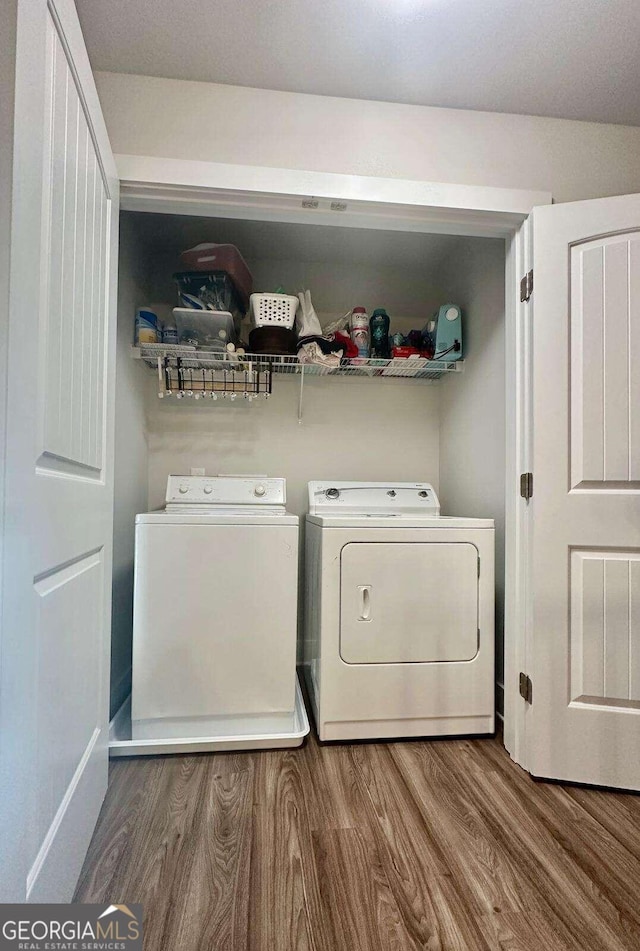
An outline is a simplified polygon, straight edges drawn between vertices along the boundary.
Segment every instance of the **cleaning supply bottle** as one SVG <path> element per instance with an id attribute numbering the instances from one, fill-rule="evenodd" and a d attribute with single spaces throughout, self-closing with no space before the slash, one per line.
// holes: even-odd
<path id="1" fill-rule="evenodd" d="M 358 360 L 368 359 L 370 352 L 369 319 L 364 307 L 359 306 L 353 308 L 350 321 L 350 333 L 351 339 L 358 349 Z"/>
<path id="2" fill-rule="evenodd" d="M 170 318 L 163 324 L 162 331 L 162 343 L 172 345 L 177 345 L 179 341 L 178 333 L 175 319 Z"/>
<path id="3" fill-rule="evenodd" d="M 390 319 L 385 308 L 376 308 L 373 313 L 370 322 L 371 356 L 377 358 L 390 359 L 389 341 Z"/>
<path id="4" fill-rule="evenodd" d="M 159 342 L 160 331 L 159 330 L 159 322 L 157 314 L 148 307 L 141 307 L 136 311 L 134 330 L 134 341 L 136 346 Z"/>

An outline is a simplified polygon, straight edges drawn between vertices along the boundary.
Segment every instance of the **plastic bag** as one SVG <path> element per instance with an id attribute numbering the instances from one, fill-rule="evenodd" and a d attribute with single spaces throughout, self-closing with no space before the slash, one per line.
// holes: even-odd
<path id="1" fill-rule="evenodd" d="M 298 292 L 299 303 L 296 315 L 296 322 L 298 337 L 318 336 L 322 336 L 323 332 L 318 318 L 312 303 L 310 291 Z"/>

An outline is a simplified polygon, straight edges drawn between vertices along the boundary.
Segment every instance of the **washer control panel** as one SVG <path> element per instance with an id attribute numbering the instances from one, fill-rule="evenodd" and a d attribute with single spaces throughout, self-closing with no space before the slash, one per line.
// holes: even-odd
<path id="1" fill-rule="evenodd" d="M 172 505 L 177 503 L 203 505 L 207 504 L 233 506 L 254 505 L 284 505 L 286 501 L 286 480 L 281 478 L 245 477 L 217 477 L 182 475 L 170 475 L 167 482 L 166 503 Z"/>
<path id="2" fill-rule="evenodd" d="M 432 485 L 425 483 L 375 483 L 339 482 L 309 482 L 309 513 L 313 515 L 346 514 L 418 515 L 435 516 L 440 515 L 440 505 Z"/>

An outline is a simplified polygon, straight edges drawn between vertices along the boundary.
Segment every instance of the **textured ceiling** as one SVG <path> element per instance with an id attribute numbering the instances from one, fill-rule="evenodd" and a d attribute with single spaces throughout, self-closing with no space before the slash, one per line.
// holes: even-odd
<path id="1" fill-rule="evenodd" d="M 76 0 L 93 69 L 354 98 L 640 125 L 640 0 L 331 0 Z"/>

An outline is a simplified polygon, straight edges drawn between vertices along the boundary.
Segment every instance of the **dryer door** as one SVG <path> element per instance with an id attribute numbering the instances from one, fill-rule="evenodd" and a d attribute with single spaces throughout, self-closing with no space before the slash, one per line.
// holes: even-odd
<path id="1" fill-rule="evenodd" d="M 340 652 L 343 661 L 350 664 L 378 664 L 471 661 L 477 653 L 479 645 L 478 618 L 478 550 L 470 543 L 424 542 L 406 543 L 358 542 L 345 544 L 341 553 L 341 609 Z"/>

